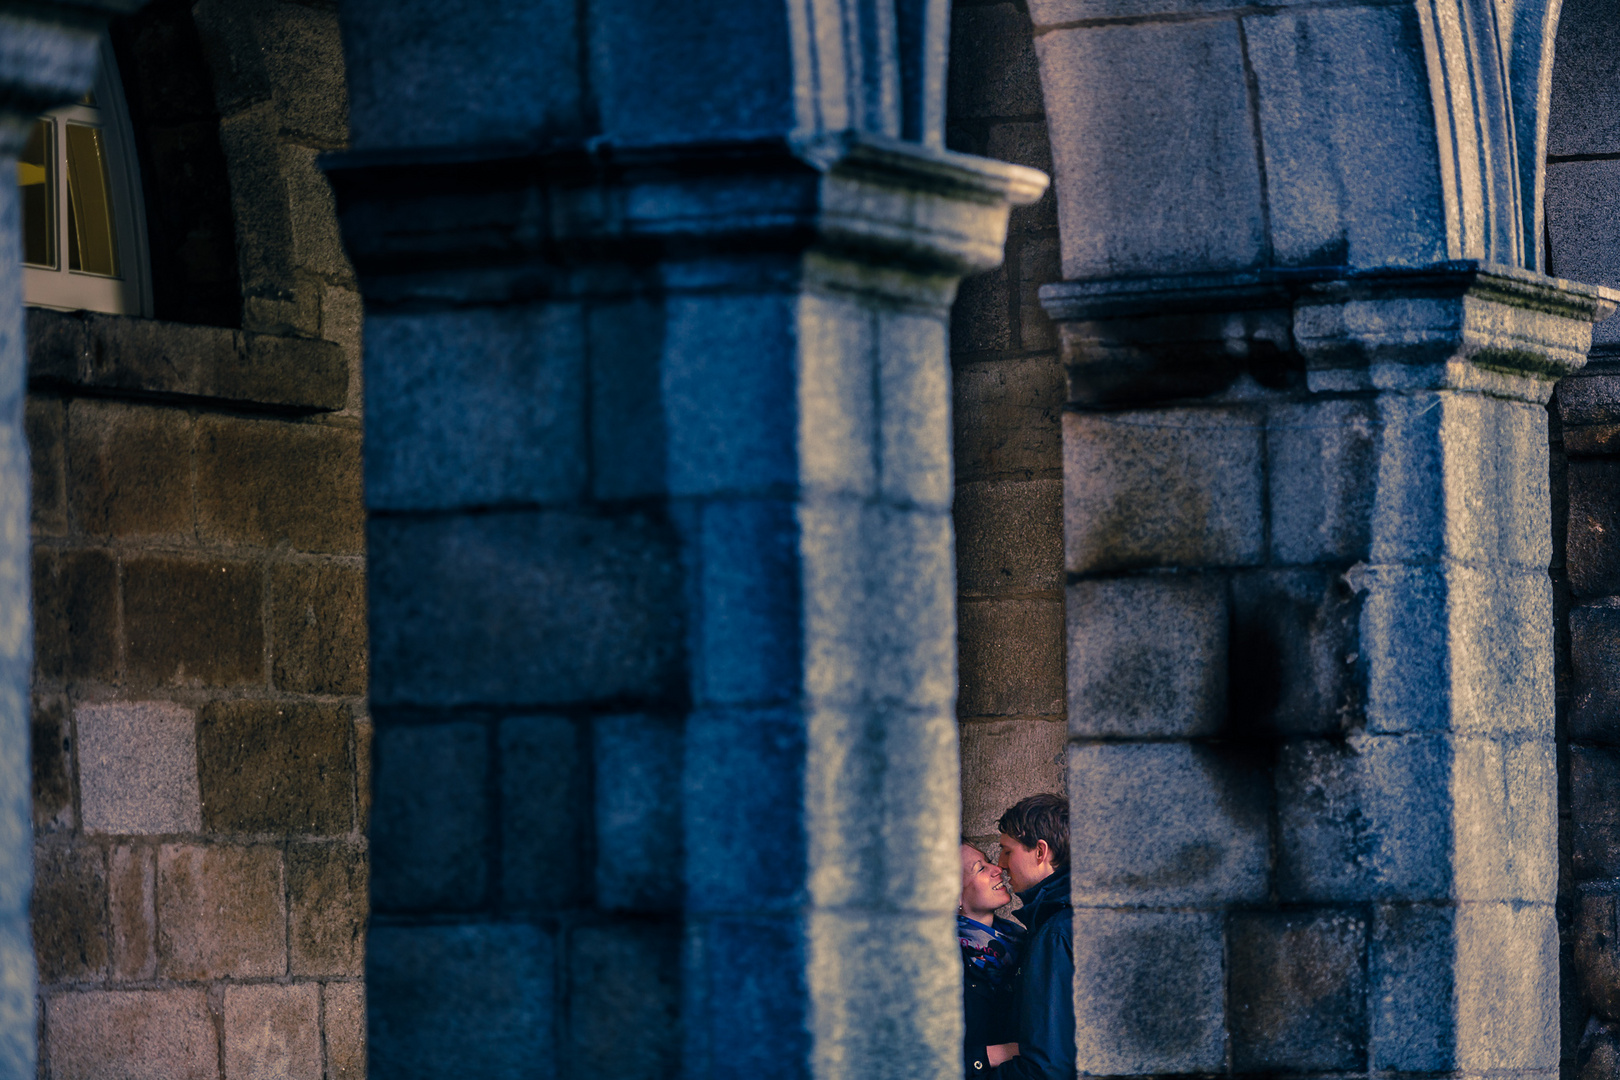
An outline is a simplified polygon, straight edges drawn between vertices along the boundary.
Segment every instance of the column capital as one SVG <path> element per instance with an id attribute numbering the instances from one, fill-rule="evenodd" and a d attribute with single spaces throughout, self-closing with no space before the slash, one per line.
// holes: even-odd
<path id="1" fill-rule="evenodd" d="M 946 293 L 960 275 L 1000 263 L 1010 207 L 1032 203 L 1044 192 L 1048 178 L 1037 170 L 870 134 L 844 133 L 814 138 L 618 147 L 602 142 L 534 150 L 494 147 L 339 153 L 322 159 L 337 196 L 349 250 L 370 302 L 418 302 L 443 293 L 448 283 L 487 299 L 578 294 L 600 285 L 580 267 L 616 259 L 632 262 L 722 252 L 811 253 L 878 262 L 915 275 L 949 278 Z M 477 266 L 477 280 L 461 269 Z M 453 199 L 456 214 L 441 211 Z"/>
<path id="2" fill-rule="evenodd" d="M 1080 404 L 1106 406 L 1182 397 L 1205 397 L 1229 391 L 1246 375 L 1264 388 L 1321 391 L 1428 389 L 1472 390 L 1544 402 L 1556 380 L 1583 365 L 1594 323 L 1610 316 L 1620 304 L 1620 292 L 1499 264 L 1465 260 L 1416 267 L 1263 269 L 1250 271 L 1055 283 L 1040 290 L 1044 307 L 1061 326 L 1064 361 L 1071 371 L 1071 398 Z"/>

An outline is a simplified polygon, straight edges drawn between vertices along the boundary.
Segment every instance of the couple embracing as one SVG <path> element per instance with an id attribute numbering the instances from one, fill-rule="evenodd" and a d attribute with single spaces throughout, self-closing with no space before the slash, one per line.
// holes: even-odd
<path id="1" fill-rule="evenodd" d="M 964 964 L 964 999 L 966 1018 L 964 1061 L 967 1080 L 1072 1080 L 1076 1076 L 1073 1001 L 1073 925 L 1069 891 L 1069 828 L 1067 799 L 1050 793 L 1022 799 L 999 818 L 999 863 L 991 866 L 984 852 L 962 843 L 963 887 L 957 926 Z M 1023 926 L 994 915 L 1016 893 L 1023 905 L 1017 915 Z"/>

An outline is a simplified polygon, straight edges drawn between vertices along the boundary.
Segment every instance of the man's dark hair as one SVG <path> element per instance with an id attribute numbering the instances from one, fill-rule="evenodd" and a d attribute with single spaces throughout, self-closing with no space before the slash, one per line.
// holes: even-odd
<path id="1" fill-rule="evenodd" d="M 1069 806 L 1066 798 L 1056 794 L 1044 793 L 1030 796 L 1021 800 L 1003 814 L 998 823 L 999 831 L 1012 837 L 1025 847 L 1033 849 L 1039 840 L 1045 840 L 1051 852 L 1052 864 L 1055 870 L 1064 868 L 1069 860 Z"/>

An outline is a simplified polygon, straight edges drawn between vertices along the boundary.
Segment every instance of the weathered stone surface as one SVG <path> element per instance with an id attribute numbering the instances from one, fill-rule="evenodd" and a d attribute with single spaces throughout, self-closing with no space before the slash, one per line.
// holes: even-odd
<path id="1" fill-rule="evenodd" d="M 996 823 L 1002 813 L 1024 797 L 1041 792 L 1061 792 L 1067 789 L 1064 780 L 1067 757 L 1065 725 L 1058 720 L 1007 720 L 962 724 L 960 735 L 962 790 L 962 835 L 970 837 L 994 836 L 998 831 Z"/>
<path id="2" fill-rule="evenodd" d="M 693 697 L 704 704 L 759 704 L 796 699 L 805 643 L 801 624 L 800 525 L 792 504 L 784 499 L 715 500 L 698 511 L 696 555 L 703 618 L 699 621 L 691 680 Z"/>
<path id="3" fill-rule="evenodd" d="M 1615 254 L 1620 244 L 1620 228 L 1603 210 L 1620 192 L 1620 163 L 1610 160 L 1552 162 L 1547 169 L 1545 202 L 1548 233 L 1548 269 L 1561 277 L 1602 285 L 1620 285 L 1620 263 Z M 1612 319 L 1593 327 L 1593 344 L 1604 344 L 1620 340 L 1620 330 Z"/>
<path id="4" fill-rule="evenodd" d="M 1610 103 L 1620 104 L 1620 68 L 1615 57 L 1620 54 L 1620 32 L 1600 3 L 1572 3 L 1562 10 L 1555 43 L 1557 61 L 1552 70 L 1547 147 L 1548 155 L 1603 154 L 1620 150 L 1620 120 Z"/>
<path id="5" fill-rule="evenodd" d="M 1062 487 L 1058 480 L 971 482 L 956 487 L 954 522 L 957 536 L 957 572 L 959 593 L 964 596 L 1060 589 L 1063 583 L 1062 527 Z"/>
<path id="6" fill-rule="evenodd" d="M 1018 310 L 1019 344 L 1025 350 L 1056 350 L 1058 343 L 1058 330 L 1039 300 L 1039 287 L 1061 279 L 1060 247 L 1056 236 L 1027 237 L 1019 246 L 1016 265 L 1018 274 Z"/>
<path id="7" fill-rule="evenodd" d="M 39 547 L 34 554 L 32 575 L 36 671 L 44 678 L 87 678 L 110 682 L 117 678 L 118 648 L 118 567 L 113 557 L 100 551 L 57 552 Z"/>
<path id="8" fill-rule="evenodd" d="M 127 1076 L 134 1080 L 219 1080 L 218 1043 L 202 987 L 155 990 L 67 992 L 51 996 L 45 1006 L 44 1038 L 53 1077 L 63 1080 L 103 1080 L 111 1076 Z"/>
<path id="9" fill-rule="evenodd" d="M 1366 481 L 1377 465 L 1378 414 L 1374 403 L 1355 399 L 1333 399 L 1306 404 L 1273 406 L 1267 419 L 1267 459 L 1272 559 L 1287 564 L 1309 564 L 1337 560 L 1354 561 L 1369 548 L 1376 489 Z"/>
<path id="10" fill-rule="evenodd" d="M 1225 20 L 1056 29 L 1036 39 L 1053 142 L 1055 186 L 1063 214 L 1063 276 L 1069 279 L 1245 268 L 1260 260 L 1265 242 L 1261 203 L 1262 194 L 1238 26 Z"/>
<path id="11" fill-rule="evenodd" d="M 1076 904 L 1168 904 L 1251 902 L 1265 898 L 1269 885 L 1269 798 L 1260 764 L 1238 753 L 1180 741 L 1131 744 L 1075 744 L 1070 747 L 1069 774 L 1071 816 L 1089 827 L 1072 829 L 1071 895 Z"/>
<path id="12" fill-rule="evenodd" d="M 367 652 L 364 569 L 333 564 L 277 565 L 270 570 L 272 678 L 276 688 L 289 692 L 357 696 L 365 691 Z"/>
<path id="13" fill-rule="evenodd" d="M 956 301 L 952 308 L 950 342 L 952 357 L 965 357 L 1011 349 L 1014 345 L 1012 315 L 1011 276 L 1006 265 L 964 278 L 958 288 Z"/>
<path id="14" fill-rule="evenodd" d="M 876 317 L 875 359 L 877 371 L 879 494 L 901 505 L 909 504 L 948 511 L 952 498 L 952 470 L 949 413 L 951 387 L 945 323 L 935 315 L 881 310 Z"/>
<path id="15" fill-rule="evenodd" d="M 1589 1021 L 1581 1037 L 1575 1062 L 1577 1080 L 1603 1080 L 1616 1074 L 1620 1069 L 1620 1033 L 1612 1023 L 1604 1023 L 1594 1016 Z"/>
<path id="16" fill-rule="evenodd" d="M 1101 572 L 1166 566 L 1193 567 L 1253 565 L 1262 557 L 1263 530 L 1261 430 L 1256 416 L 1244 409 L 1138 411 L 1128 415 L 1065 413 L 1064 420 L 1066 560 L 1070 572 Z"/>
<path id="17" fill-rule="evenodd" d="M 201 827 L 195 720 L 192 711 L 166 702 L 81 704 L 75 709 L 80 785 L 80 801 L 83 827 L 90 832 L 122 834 L 157 834 L 197 832 Z"/>
<path id="18" fill-rule="evenodd" d="M 328 982 L 323 987 L 323 1013 L 326 1050 L 327 1080 L 366 1080 L 366 1019 L 364 982 Z"/>
<path id="19" fill-rule="evenodd" d="M 1579 990 L 1581 1002 L 1605 1020 L 1613 1022 L 1620 1018 L 1620 924 L 1617 920 L 1618 897 L 1611 895 L 1582 889 L 1575 902 L 1572 930 L 1572 953 L 1575 984 Z"/>
<path id="20" fill-rule="evenodd" d="M 349 844 L 294 844 L 287 851 L 290 950 L 289 971 L 296 975 L 362 975 L 368 892 L 368 861 L 365 849 Z"/>
<path id="21" fill-rule="evenodd" d="M 1620 526 L 1620 460 L 1598 459 L 1576 459 L 1568 462 L 1569 508 L 1566 559 L 1571 590 L 1578 597 L 1606 596 L 1620 593 L 1620 546 L 1611 541 Z"/>
<path id="22" fill-rule="evenodd" d="M 1219 730 L 1227 718 L 1229 614 L 1225 582 L 1213 576 L 1176 578 L 1147 577 L 1084 581 L 1070 586 L 1067 596 L 1069 726 L 1074 735 L 1127 737 L 1207 735 Z"/>
<path id="23" fill-rule="evenodd" d="M 1426 72 L 1421 60 L 1419 20 L 1415 11 L 1356 7 L 1331 11 L 1289 12 L 1244 22 L 1247 56 L 1256 80 L 1260 145 L 1264 148 L 1269 235 L 1275 260 L 1283 265 L 1416 265 L 1445 259 L 1447 231 L 1440 162 Z M 1376 173 L 1382 182 L 1368 184 L 1364 178 Z"/>
<path id="24" fill-rule="evenodd" d="M 509 906 L 554 910 L 579 906 L 585 898 L 586 887 L 572 863 L 572 851 L 585 824 L 588 751 L 582 748 L 577 722 L 569 718 L 541 716 L 503 719 L 499 733 L 501 801 L 501 877 L 504 902 Z"/>
<path id="25" fill-rule="evenodd" d="M 65 471 L 66 405 L 61 399 L 29 395 L 25 407 L 25 428 L 30 460 L 30 503 L 33 528 L 38 535 L 58 536 L 64 534 L 68 527 Z"/>
<path id="26" fill-rule="evenodd" d="M 612 911 L 664 911 L 678 909 L 681 892 L 681 833 L 680 800 L 683 741 L 679 721 L 668 717 L 634 715 L 602 718 L 594 723 L 595 795 L 594 818 L 597 850 L 614 853 L 611 859 L 596 860 L 596 894 L 599 907 Z"/>
<path id="27" fill-rule="evenodd" d="M 203 819 L 210 831 L 338 834 L 350 832 L 354 823 L 354 784 L 351 741 L 352 717 L 347 706 L 265 701 L 217 701 L 201 708 L 197 724 L 197 767 L 203 802 Z"/>
<path id="28" fill-rule="evenodd" d="M 1033 40 L 1033 31 L 1028 14 L 1011 2 L 982 6 L 964 6 L 953 13 L 952 35 L 978 42 L 980 47 L 955 54 L 966 62 L 950 65 L 946 109 L 953 120 L 995 116 L 1025 116 L 1042 112 L 1041 88 Z"/>
<path id="29" fill-rule="evenodd" d="M 321 1043 L 319 985 L 312 982 L 287 985 L 266 984 L 245 986 L 233 985 L 224 988 L 223 1017 L 224 1080 L 322 1080 L 322 1048 Z"/>
<path id="30" fill-rule="evenodd" d="M 366 336 L 367 384 L 373 403 L 367 414 L 367 499 L 372 508 L 411 509 L 527 503 L 565 503 L 579 496 L 587 479 L 585 336 L 579 304 L 555 303 L 521 307 L 472 310 L 452 315 L 379 315 L 368 322 Z M 481 419 L 469 428 L 470 415 Z"/>
<path id="31" fill-rule="evenodd" d="M 1359 596 L 1340 574 L 1333 571 L 1252 571 L 1233 577 L 1229 655 L 1230 730 L 1253 736 L 1331 734 L 1351 729 L 1362 720 L 1365 668 L 1360 664 L 1361 632 Z"/>
<path id="32" fill-rule="evenodd" d="M 80 530 L 93 536 L 189 538 L 194 535 L 192 476 L 192 417 L 173 408 L 135 406 L 78 398 L 68 409 L 67 480 L 73 521 Z"/>
<path id="33" fill-rule="evenodd" d="M 674 923 L 614 924 L 579 928 L 569 935 L 568 965 L 570 1017 L 566 1051 L 575 1060 L 589 1061 L 609 1075 L 637 1080 L 660 1080 L 679 1068 L 680 932 Z"/>
<path id="34" fill-rule="evenodd" d="M 1023 480 L 1061 477 L 1062 459 L 1061 413 L 1065 399 L 1064 371 L 1054 358 L 1025 359 L 960 365 L 954 370 L 953 433 L 954 457 L 959 481 L 1002 478 Z"/>
<path id="35" fill-rule="evenodd" d="M 45 983 L 94 980 L 105 976 L 108 963 L 107 931 L 105 915 L 108 890 L 106 859 L 98 847 L 54 844 L 35 847 L 31 921 L 40 981 Z"/>
<path id="36" fill-rule="evenodd" d="M 206 539 L 229 544 L 271 547 L 286 545 L 301 551 L 358 554 L 364 550 L 361 499 L 360 436 L 356 429 L 315 424 L 210 416 L 199 419 L 197 433 L 197 500 L 199 533 Z"/>
<path id="37" fill-rule="evenodd" d="M 109 849 L 108 904 L 111 973 L 114 979 L 129 980 L 150 979 L 156 971 L 155 851 L 150 848 L 127 845 L 115 845 Z"/>
<path id="38" fill-rule="evenodd" d="M 32 699 L 30 734 L 31 764 L 31 787 L 33 798 L 33 822 L 36 831 L 41 833 L 69 827 L 73 822 L 71 762 L 71 740 L 66 699 L 58 695 L 36 696 Z"/>
<path id="39" fill-rule="evenodd" d="M 1441 1071 L 1455 1067 L 1457 1043 L 1454 1006 L 1457 983 L 1455 956 L 1455 907 L 1425 903 L 1374 904 L 1372 936 L 1368 951 L 1369 1059 L 1370 1068 L 1409 1071 Z"/>
<path id="40" fill-rule="evenodd" d="M 555 992 L 556 945 L 551 937 L 535 927 L 520 923 L 490 923 L 473 925 L 379 926 L 371 932 L 368 944 L 366 992 L 371 1015 L 368 1053 L 372 1076 L 436 1076 L 470 1070 L 484 1076 L 519 1076 L 555 1051 L 559 1036 Z"/>
<path id="41" fill-rule="evenodd" d="M 1559 1063 L 1558 986 L 1558 932 L 1552 904 L 1476 903 L 1460 905 L 1456 915 L 1457 1069 L 1473 1071 L 1500 1070 L 1554 1071 Z"/>
<path id="42" fill-rule="evenodd" d="M 482 905 L 487 890 L 488 820 L 484 791 L 490 777 L 486 728 L 473 722 L 418 726 L 383 726 L 376 732 L 374 746 L 374 809 L 372 825 L 372 902 L 378 910 L 466 910 Z"/>
<path id="43" fill-rule="evenodd" d="M 665 523 L 636 511 L 611 519 L 582 514 L 507 512 L 444 520 L 376 520 L 371 527 L 373 701 L 379 703 L 554 703 L 662 694 L 680 678 L 681 623 L 675 538 Z M 439 647 L 445 633 L 454 633 L 463 645 L 454 651 Z"/>
<path id="44" fill-rule="evenodd" d="M 1278 751 L 1276 770 L 1278 831 L 1277 850 L 1277 888 L 1284 900 L 1329 902 L 1381 899 L 1444 899 L 1450 896 L 1450 813 L 1448 749 L 1441 737 L 1360 736 L 1342 744 L 1325 740 L 1290 741 Z"/>
<path id="45" fill-rule="evenodd" d="M 1462 736 L 1453 738 L 1451 772 L 1453 876 L 1455 895 L 1466 900 L 1553 903 L 1558 891 L 1557 833 L 1558 825 L 1556 752 L 1553 740 Z"/>
<path id="46" fill-rule="evenodd" d="M 124 618 L 127 664 L 132 678 L 160 685 L 202 685 L 223 686 L 261 683 L 264 676 L 262 601 L 262 570 L 247 563 L 154 556 L 127 558 L 123 568 Z"/>
<path id="47" fill-rule="evenodd" d="M 1077 908 L 1074 914 L 1075 934 L 1077 1068 L 1084 1074 L 1114 1075 L 1213 1072 L 1225 1067 L 1226 1047 L 1222 929 L 1220 916 L 1207 913 L 1163 913 Z"/>
<path id="48" fill-rule="evenodd" d="M 285 888 L 281 850 L 271 846 L 199 845 L 171 844 L 159 848 L 157 874 L 158 966 L 164 977 L 187 981 L 223 977 L 257 977 L 285 975 L 287 962 Z"/>
<path id="49" fill-rule="evenodd" d="M 1573 864 L 1578 881 L 1620 876 L 1620 749 L 1576 744 L 1569 747 L 1569 803 L 1573 824 Z"/>
<path id="50" fill-rule="evenodd" d="M 1063 605 L 1059 600 L 1021 599 L 1016 600 L 976 600 L 963 603 L 959 612 L 960 690 L 957 706 L 961 716 L 1062 715 L 1064 658 Z"/>
<path id="51" fill-rule="evenodd" d="M 1229 930 L 1231 1021 L 1235 1068 L 1246 1073 L 1268 1070 L 1355 1070 L 1364 1059 L 1366 1040 L 1364 956 L 1367 926 L 1357 912 L 1330 910 L 1313 913 L 1259 913 L 1234 915 Z"/>

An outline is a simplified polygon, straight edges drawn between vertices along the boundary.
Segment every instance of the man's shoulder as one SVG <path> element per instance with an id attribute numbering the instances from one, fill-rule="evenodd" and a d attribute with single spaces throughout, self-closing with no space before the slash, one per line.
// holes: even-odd
<path id="1" fill-rule="evenodd" d="M 1065 904 L 1044 919 L 1031 935 L 1029 946 L 1033 950 L 1038 944 L 1048 946 L 1059 939 L 1072 944 L 1073 932 L 1073 912 L 1069 904 Z"/>

